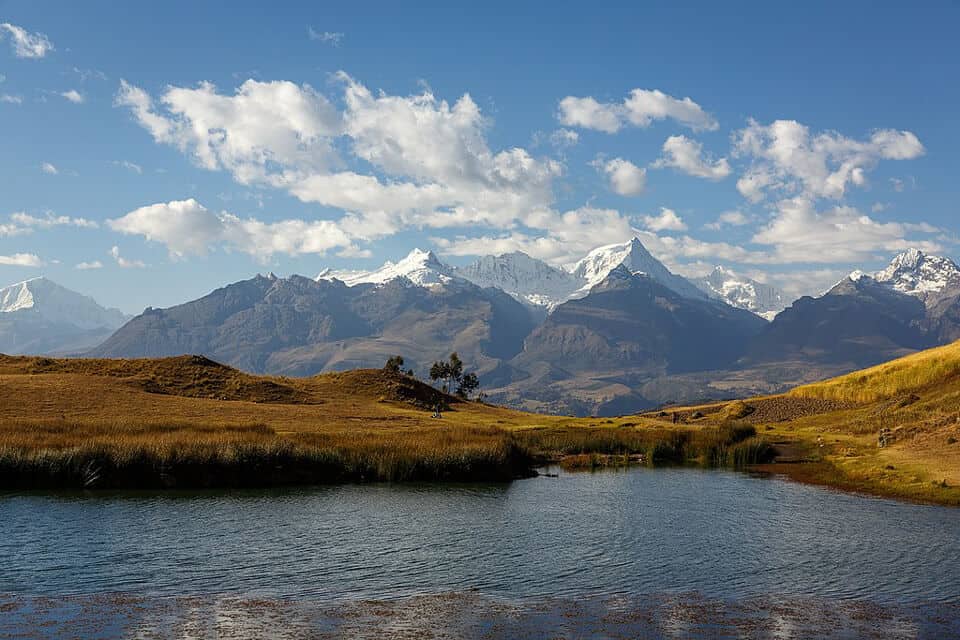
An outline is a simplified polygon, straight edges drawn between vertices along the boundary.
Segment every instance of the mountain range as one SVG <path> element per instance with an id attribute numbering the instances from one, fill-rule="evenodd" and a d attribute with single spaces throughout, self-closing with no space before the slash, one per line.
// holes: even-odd
<path id="1" fill-rule="evenodd" d="M 403 259 L 368 272 L 323 271 L 315 278 L 262 275 L 225 286 L 197 300 L 166 309 L 149 308 L 132 320 L 42 278 L 11 286 L 0 292 L 0 350 L 16 353 L 76 353 L 104 357 L 158 357 L 194 352 L 255 373 L 302 375 L 361 367 L 379 367 L 390 355 L 401 354 L 418 375 L 425 376 L 431 363 L 456 350 L 477 374 L 491 400 L 538 411 L 589 414 L 627 413 L 673 400 L 690 401 L 768 391 L 873 364 L 960 337 L 960 269 L 952 260 L 911 249 L 895 257 L 887 268 L 875 273 L 853 272 L 820 297 L 802 297 L 784 309 L 782 292 L 719 266 L 701 279 L 688 280 L 671 272 L 635 238 L 629 242 L 597 248 L 566 269 L 557 268 L 519 252 L 481 258 L 465 266 L 449 266 L 430 251 L 415 250 Z"/>

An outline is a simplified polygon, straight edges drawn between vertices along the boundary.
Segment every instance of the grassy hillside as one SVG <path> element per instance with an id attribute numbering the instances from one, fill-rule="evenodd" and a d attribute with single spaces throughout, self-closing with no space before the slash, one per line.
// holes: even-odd
<path id="1" fill-rule="evenodd" d="M 759 434 L 778 445 L 785 460 L 790 459 L 802 464 L 774 464 L 765 468 L 800 480 L 876 494 L 960 506 L 960 341 L 819 383 L 802 386 L 784 395 L 752 398 L 734 402 L 678 409 L 681 414 L 702 413 L 704 417 L 691 422 L 705 426 L 733 418 L 756 426 Z"/>
<path id="2" fill-rule="evenodd" d="M 111 487 L 260 486 L 276 484 L 382 480 L 502 480 L 529 474 L 534 466 L 549 461 L 584 469 L 635 463 L 691 463 L 738 466 L 768 461 L 779 451 L 779 462 L 763 468 L 810 482 L 904 498 L 960 505 L 960 342 L 821 383 L 800 387 L 789 393 L 608 419 L 536 415 L 449 397 L 413 378 L 377 370 L 360 370 L 302 378 L 252 376 L 197 356 L 135 360 L 82 360 L 0 356 L 0 487 L 76 486 Z M 430 417 L 438 400 L 446 406 L 441 419 Z"/>
<path id="3" fill-rule="evenodd" d="M 900 395 L 912 393 L 926 388 L 955 382 L 960 372 L 960 341 L 951 344 L 917 353 L 886 363 L 829 380 L 796 388 L 789 394 L 796 397 L 819 398 L 843 401 L 866 403 L 889 399 Z"/>

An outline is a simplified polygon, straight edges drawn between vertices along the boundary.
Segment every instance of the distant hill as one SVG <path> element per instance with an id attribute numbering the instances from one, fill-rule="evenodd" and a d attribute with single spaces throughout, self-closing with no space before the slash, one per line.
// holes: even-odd
<path id="1" fill-rule="evenodd" d="M 0 352 L 11 354 L 65 354 L 81 352 L 100 343 L 129 318 L 119 310 L 104 308 L 91 298 L 68 289 L 46 278 L 40 277 L 10 285 L 0 289 Z"/>

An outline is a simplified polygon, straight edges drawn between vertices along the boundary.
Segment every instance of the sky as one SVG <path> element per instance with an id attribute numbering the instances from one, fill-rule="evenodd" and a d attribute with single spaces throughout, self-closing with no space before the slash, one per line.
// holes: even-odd
<path id="1" fill-rule="evenodd" d="M 419 3 L 415 9 L 394 3 L 153 3 L 0 1 L 0 285 L 41 275 L 130 313 L 181 303 L 257 273 L 314 275 L 323 269 L 370 269 L 420 246 L 457 265 L 484 255 L 519 250 L 558 266 L 568 265 L 596 246 L 638 238 L 678 274 L 699 276 L 718 264 L 781 287 L 791 296 L 820 293 L 852 269 L 878 269 L 907 246 L 956 257 L 960 83 L 959 6 L 956 2 L 656 3 Z"/>

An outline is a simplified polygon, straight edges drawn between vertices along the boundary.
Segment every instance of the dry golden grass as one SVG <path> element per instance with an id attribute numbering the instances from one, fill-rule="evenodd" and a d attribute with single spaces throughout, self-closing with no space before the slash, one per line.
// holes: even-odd
<path id="1" fill-rule="evenodd" d="M 931 385 L 940 385 L 956 379 L 960 373 L 960 341 L 945 346 L 924 351 L 867 369 L 822 382 L 799 387 L 791 391 L 790 395 L 794 396 L 866 403 L 880 401 L 916 391 Z"/>

